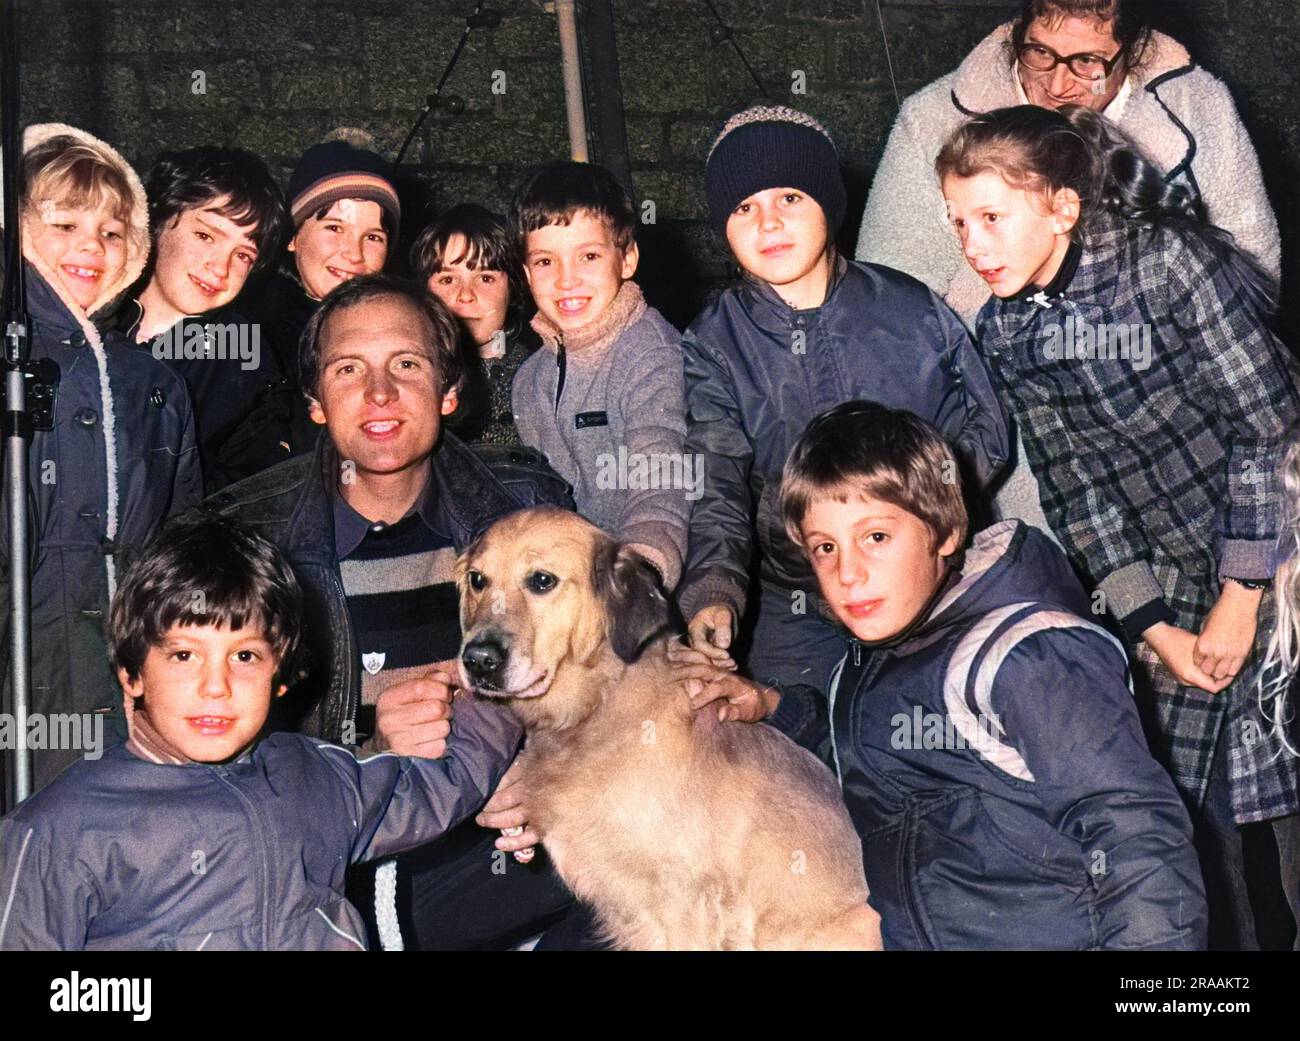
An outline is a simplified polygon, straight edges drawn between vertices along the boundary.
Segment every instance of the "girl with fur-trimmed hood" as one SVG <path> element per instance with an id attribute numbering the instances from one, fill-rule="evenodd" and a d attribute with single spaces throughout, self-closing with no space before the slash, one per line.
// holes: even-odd
<path id="1" fill-rule="evenodd" d="M 30 453 L 32 713 L 46 721 L 46 738 L 33 753 L 35 785 L 42 786 L 75 758 L 97 755 L 121 730 L 122 698 L 108 661 L 104 621 L 115 583 L 118 550 L 143 541 L 169 516 L 197 502 L 202 490 L 190 403 L 182 380 L 148 353 L 131 349 L 116 333 L 101 333 L 92 321 L 142 274 L 150 248 L 146 197 L 136 173 L 113 148 L 83 131 L 59 123 L 29 126 L 24 134 L 22 232 L 31 359 L 51 359 L 59 369 L 51 429 L 34 432 Z M 53 727 L 53 717 L 76 714 L 75 726 Z M 0 594 L 8 600 L 7 546 Z M 8 634 L 0 654 L 8 677 Z"/>

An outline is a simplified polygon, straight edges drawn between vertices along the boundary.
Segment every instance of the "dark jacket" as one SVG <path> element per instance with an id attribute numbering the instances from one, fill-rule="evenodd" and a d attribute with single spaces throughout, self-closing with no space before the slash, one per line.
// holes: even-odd
<path id="1" fill-rule="evenodd" d="M 525 325 L 518 333 L 506 339 L 506 353 L 499 358 L 483 359 L 475 346 L 463 336 L 466 373 L 459 394 L 458 408 L 444 421 L 449 429 L 471 446 L 487 444 L 522 448 L 523 443 L 516 425 L 512 403 L 512 389 L 515 372 L 541 343 L 530 326 Z"/>
<path id="2" fill-rule="evenodd" d="M 689 328 L 683 341 L 688 413 L 687 454 L 704 456 L 703 494 L 691 512 L 688 561 L 677 596 L 686 619 L 705 606 L 724 604 L 743 615 L 752 559 L 758 549 L 761 579 L 783 590 L 803 589 L 815 595 L 817 587 L 803 553 L 786 537 L 777 507 L 781 472 L 793 444 L 813 417 L 839 403 L 860 398 L 911 411 L 932 422 L 953 441 L 974 487 L 983 487 L 1009 457 L 1006 416 L 987 371 L 962 323 L 931 291 L 911 277 L 878 265 L 840 262 L 823 306 L 805 310 L 791 309 L 770 286 L 750 279 L 722 294 Z"/>
<path id="3" fill-rule="evenodd" d="M 844 797 L 861 837 L 871 903 L 881 913 L 886 948 L 1197 949 L 1205 945 L 1206 907 L 1188 814 L 1167 774 L 1149 754 L 1130 689 L 1126 655 L 1117 640 L 1088 618 L 1089 602 L 1061 552 L 1043 533 L 1018 521 L 1005 521 L 978 533 L 964 561 L 922 623 L 894 647 L 868 648 L 853 642 L 830 699 L 831 736 Z M 809 703 L 803 725 L 815 727 L 817 705 Z"/>
<path id="4" fill-rule="evenodd" d="M 0 823 L 0 949 L 365 950 L 366 931 L 361 915 L 343 894 L 348 865 L 385 857 L 434 839 L 484 805 L 513 757 L 521 731 L 505 709 L 460 698 L 446 754 L 440 759 L 405 758 L 385 753 L 359 761 L 350 751 L 294 734 L 273 734 L 233 763 L 168 765 L 138 759 L 126 745 L 109 750 L 100 761 L 82 761 Z"/>
<path id="5" fill-rule="evenodd" d="M 39 713 L 107 713 L 110 731 L 117 729 L 122 717 L 122 691 L 109 665 L 105 626 L 118 550 L 143 542 L 165 519 L 196 504 L 203 495 L 192 413 L 184 380 L 147 353 L 132 349 L 119 333 L 103 333 L 101 348 L 91 341 L 100 335 L 89 322 L 76 318 L 51 285 L 29 265 L 26 282 L 32 359 L 51 358 L 60 369 L 52 430 L 35 432 L 28 457 L 31 546 L 32 711 Z M 0 622 L 0 661 L 7 690 L 9 665 L 8 560 L 7 525 L 0 525 L 0 596 L 4 612 Z M 77 749 L 47 749 L 34 752 L 34 782 L 40 787 L 81 754 Z M 110 479 L 105 448 L 110 428 L 116 472 Z M 109 397 L 107 404 L 97 361 L 101 355 L 107 366 Z M 106 404 L 111 410 L 111 428 L 105 422 Z"/>
<path id="6" fill-rule="evenodd" d="M 311 675 L 277 703 L 276 724 L 338 743 L 355 744 L 357 708 L 360 700 L 359 653 L 346 601 L 335 544 L 332 493 L 340 472 L 339 460 L 329 436 L 321 436 L 314 454 L 295 458 L 216 494 L 205 503 L 205 509 L 237 517 L 284 550 L 303 588 L 306 604 L 306 643 L 311 663 Z M 523 508 L 547 504 L 573 508 L 566 484 L 533 453 L 526 450 L 494 449 L 491 465 L 446 431 L 432 458 L 432 475 L 443 522 L 459 552 L 497 519 Z"/>
<path id="7" fill-rule="evenodd" d="M 1164 747 L 1160 751 L 1192 806 L 1201 804 L 1224 718 L 1234 768 L 1233 805 L 1241 822 L 1300 812 L 1300 779 L 1295 760 L 1270 739 L 1254 739 L 1275 729 L 1258 711 L 1248 668 L 1229 689 L 1214 696 L 1179 684 L 1140 637 L 1144 630 L 1161 621 L 1200 632 L 1226 578 L 1267 579 L 1272 575 L 1284 493 L 1278 474 L 1287 428 L 1297 415 L 1297 366 L 1234 271 L 1205 241 L 1182 232 L 1101 214 L 1094 221 L 1071 274 L 1069 262 L 1043 295 L 990 301 L 979 314 L 979 345 L 1019 425 L 1029 463 L 1038 480 L 1045 516 L 1072 561 L 1132 640 L 1141 683 L 1154 691 Z M 1260 627 L 1261 651 L 1269 634 Z"/>
<path id="8" fill-rule="evenodd" d="M 314 448 L 321 429 L 310 420 L 302 385 L 299 349 L 301 334 L 320 302 L 312 298 L 295 277 L 281 271 L 270 275 L 247 288 L 239 300 L 240 308 L 259 324 L 263 348 L 296 393 L 291 396 L 290 441 L 293 455 L 309 454 Z"/>
<path id="9" fill-rule="evenodd" d="M 301 395 L 281 369 L 276 354 L 264 340 L 260 324 L 231 306 L 197 316 L 187 316 L 147 343 L 137 343 L 136 334 L 143 313 L 137 301 L 130 301 L 117 315 L 117 326 L 129 342 L 167 364 L 185 380 L 193 408 L 205 493 L 210 494 L 291 457 L 291 423 Z"/>

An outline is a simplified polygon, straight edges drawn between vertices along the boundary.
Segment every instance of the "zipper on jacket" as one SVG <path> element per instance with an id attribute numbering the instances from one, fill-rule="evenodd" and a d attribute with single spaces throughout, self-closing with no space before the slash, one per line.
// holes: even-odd
<path id="1" fill-rule="evenodd" d="M 257 840 L 257 846 L 260 853 L 259 863 L 260 873 L 262 950 L 272 950 L 271 940 L 272 888 L 272 872 L 269 853 L 270 845 L 266 827 L 253 802 L 230 778 L 227 767 L 218 767 L 216 771 L 221 782 L 229 787 L 244 807 Z"/>
<path id="2" fill-rule="evenodd" d="M 348 628 L 347 636 L 348 650 L 342 686 L 342 695 L 339 718 L 329 726 L 329 733 L 321 735 L 327 740 L 334 741 L 333 734 L 338 734 L 340 741 L 348 721 L 355 723 L 358 707 L 359 696 L 356 690 L 358 685 L 355 676 L 355 669 L 357 650 L 354 645 L 355 641 L 350 612 L 347 605 L 347 596 L 338 571 L 331 568 L 330 578 L 342 610 L 343 617 Z M 331 723 L 323 718 L 322 722 Z"/>
<path id="3" fill-rule="evenodd" d="M 563 334 L 561 333 L 557 342 L 557 350 L 556 361 L 558 372 L 554 403 L 554 415 L 558 418 L 560 403 L 566 379 L 567 360 Z"/>
<path id="4" fill-rule="evenodd" d="M 843 776 L 838 753 L 838 746 L 835 734 L 835 701 L 845 664 L 849 655 L 852 655 L 854 667 L 861 665 L 861 646 L 857 638 L 850 638 L 850 650 L 833 671 L 828 692 L 828 725 L 832 755 L 837 778 L 842 788 L 843 784 Z"/>

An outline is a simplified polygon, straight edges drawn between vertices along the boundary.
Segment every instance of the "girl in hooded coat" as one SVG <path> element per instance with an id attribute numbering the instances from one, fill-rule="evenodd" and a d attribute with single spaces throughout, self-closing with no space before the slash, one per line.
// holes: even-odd
<path id="1" fill-rule="evenodd" d="M 40 788 L 76 758 L 101 755 L 105 744 L 125 735 L 121 691 L 110 668 L 104 627 L 107 607 L 115 586 L 118 554 L 149 536 L 165 519 L 199 501 L 202 489 L 190 402 L 182 379 L 149 353 L 132 349 L 118 333 L 101 334 L 93 322 L 142 274 L 149 251 L 147 203 L 139 178 L 114 148 L 84 132 L 61 123 L 29 126 L 24 134 L 21 227 L 31 359 L 50 359 L 59 369 L 50 429 L 34 431 L 29 457 L 29 543 L 31 547 L 32 719 L 27 736 L 33 751 L 33 783 Z M 9 684 L 8 531 L 0 532 L 0 596 L 5 602 L 0 659 Z M 6 791 L 5 808 L 13 806 L 13 793 Z"/>

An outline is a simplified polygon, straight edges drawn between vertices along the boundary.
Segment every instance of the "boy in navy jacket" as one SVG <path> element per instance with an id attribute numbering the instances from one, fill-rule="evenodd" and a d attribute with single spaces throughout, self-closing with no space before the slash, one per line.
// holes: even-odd
<path id="1" fill-rule="evenodd" d="M 1148 752 L 1129 685 L 1129 665 L 1120 643 L 1091 620 L 1086 596 L 1060 550 L 1039 531 L 1012 519 L 978 532 L 961 560 L 968 522 L 959 486 L 947 481 L 952 451 L 935 429 L 912 414 L 851 401 L 819 416 L 799 439 L 784 470 L 781 510 L 786 530 L 811 560 L 823 595 L 853 638 L 826 707 L 817 698 L 782 693 L 773 720 L 810 743 L 829 725 L 843 795 L 861 835 L 872 904 L 882 914 L 885 948 L 1196 949 L 1204 946 L 1207 911 L 1187 813 L 1170 779 Z"/>
<path id="2" fill-rule="evenodd" d="M 830 671 L 842 653 L 840 638 L 817 601 L 817 585 L 800 551 L 786 538 L 777 511 L 781 469 L 796 438 L 813 417 L 840 402 L 861 398 L 916 412 L 950 437 L 973 489 L 983 489 L 1008 459 L 1007 420 L 988 372 L 959 318 L 922 283 L 890 268 L 844 261 L 833 244 L 847 204 L 835 148 L 826 129 L 803 112 L 761 105 L 730 118 L 713 144 L 705 172 L 711 220 L 745 275 L 700 314 L 683 338 L 687 408 L 686 457 L 702 459 L 706 478 L 691 511 L 686 568 L 677 595 L 694 650 L 727 667 L 735 657 L 753 678 L 785 691 L 826 693 Z"/>
<path id="3" fill-rule="evenodd" d="M 125 745 L 76 763 L 0 823 L 0 949 L 365 949 L 366 928 L 343 893 L 347 866 L 427 843 L 484 805 L 513 756 L 521 731 L 504 711 L 461 697 L 440 758 L 405 758 L 385 753 L 361 760 L 352 751 L 295 733 L 262 735 L 271 704 L 294 679 L 302 609 L 299 585 L 282 555 L 267 541 L 233 521 L 206 518 L 169 527 L 149 542 L 125 575 L 113 603 L 109 628 L 113 657 L 129 707 L 131 736 Z"/>

